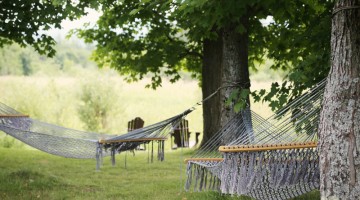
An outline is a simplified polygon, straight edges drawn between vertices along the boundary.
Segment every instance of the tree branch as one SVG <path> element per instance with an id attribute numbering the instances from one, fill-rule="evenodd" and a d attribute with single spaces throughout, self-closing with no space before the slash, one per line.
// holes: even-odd
<path id="1" fill-rule="evenodd" d="M 186 57 L 188 55 L 198 57 L 201 59 L 203 59 L 203 55 L 197 52 L 192 51 L 189 49 L 185 47 L 184 48 L 185 52 L 179 56 L 182 58 Z M 166 35 L 166 36 L 170 42 L 175 42 L 175 40 L 173 38 L 172 39 L 170 35 Z"/>

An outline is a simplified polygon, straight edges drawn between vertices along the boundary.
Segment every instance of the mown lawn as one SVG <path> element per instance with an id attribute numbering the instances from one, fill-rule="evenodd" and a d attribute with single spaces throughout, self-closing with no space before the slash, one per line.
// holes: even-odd
<path id="1" fill-rule="evenodd" d="M 100 171 L 95 171 L 95 160 L 79 160 L 59 157 L 47 154 L 36 150 L 8 148 L 0 148 L 0 199 L 78 199 L 165 199 L 163 200 L 176 199 L 240 199 L 237 197 L 233 197 L 221 195 L 216 192 L 196 192 L 188 193 L 183 190 L 185 178 L 185 165 L 182 161 L 185 157 L 189 157 L 192 152 L 190 149 L 170 151 L 166 152 L 164 162 L 160 162 L 156 161 L 151 164 L 147 164 L 148 152 L 136 152 L 135 158 L 130 154 L 127 155 L 127 169 L 124 168 L 124 159 L 125 155 L 117 155 L 117 164 L 113 168 L 108 157 L 104 159 L 104 165 Z M 320 199 L 317 191 L 310 194 L 297 199 Z"/>

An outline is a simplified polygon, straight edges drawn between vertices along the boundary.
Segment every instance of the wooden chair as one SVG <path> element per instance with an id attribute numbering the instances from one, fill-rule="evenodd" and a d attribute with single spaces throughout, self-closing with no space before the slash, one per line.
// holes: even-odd
<path id="1" fill-rule="evenodd" d="M 136 117 L 136 118 L 128 122 L 128 132 L 138 129 L 143 128 L 144 126 L 144 119 L 143 121 L 140 117 Z M 146 146 L 144 143 L 143 145 L 139 145 L 137 148 L 137 150 L 146 150 Z"/>
<path id="2" fill-rule="evenodd" d="M 199 140 L 200 132 L 196 132 L 196 135 L 195 140 L 196 138 L 195 146 L 197 146 L 199 142 Z"/>
<path id="3" fill-rule="evenodd" d="M 191 132 L 189 131 L 188 120 L 182 119 L 178 126 L 175 128 L 174 129 L 173 133 L 171 133 L 171 145 L 173 149 L 176 149 L 178 147 L 189 147 L 189 139 Z M 174 146 L 175 143 L 176 146 Z M 173 143 L 174 141 L 174 144 Z"/>
<path id="4" fill-rule="evenodd" d="M 136 118 L 128 122 L 128 132 L 141 128 L 143 128 L 144 124 L 144 122 L 140 117 L 136 117 Z"/>

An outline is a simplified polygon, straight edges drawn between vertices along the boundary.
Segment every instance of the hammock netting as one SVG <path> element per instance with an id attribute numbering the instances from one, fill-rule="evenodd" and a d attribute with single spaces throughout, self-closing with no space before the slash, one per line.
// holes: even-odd
<path id="1" fill-rule="evenodd" d="M 178 115 L 152 125 L 126 133 L 121 135 L 103 134 L 91 132 L 79 131 L 43 122 L 30 118 L 2 103 L 0 103 L 0 130 L 25 143 L 33 147 L 45 152 L 56 155 L 69 158 L 87 159 L 96 158 L 99 162 L 103 156 L 115 156 L 113 154 L 135 149 L 141 144 L 148 143 L 151 141 L 158 141 L 161 148 L 159 148 L 158 156 L 163 158 L 164 148 L 164 141 L 172 131 L 186 115 L 193 111 L 190 109 Z"/>
<path id="2" fill-rule="evenodd" d="M 222 128 L 202 147 L 191 158 L 186 160 L 187 164 L 187 180 L 184 189 L 196 191 L 213 190 L 226 194 L 250 196 L 256 199 L 289 199 L 319 188 L 319 160 L 316 146 L 318 139 L 317 132 L 321 107 L 321 103 L 325 84 L 324 80 L 304 94 L 290 103 L 271 117 L 265 119 L 248 108 L 241 111 Z"/>

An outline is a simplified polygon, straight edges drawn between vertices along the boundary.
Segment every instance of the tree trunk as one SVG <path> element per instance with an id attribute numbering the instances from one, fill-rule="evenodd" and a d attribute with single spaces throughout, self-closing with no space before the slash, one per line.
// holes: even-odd
<path id="1" fill-rule="evenodd" d="M 202 82 L 202 90 L 203 98 L 207 97 L 217 90 L 221 85 L 221 73 L 222 51 L 222 39 L 220 34 L 216 40 L 205 40 L 203 44 L 203 55 Z M 216 93 L 216 95 L 203 103 L 204 132 L 202 141 L 201 145 L 205 144 L 220 128 L 220 118 L 219 118 L 221 110 L 219 104 L 220 106 L 220 95 Z"/>
<path id="2" fill-rule="evenodd" d="M 222 67 L 222 86 L 226 86 L 233 85 L 242 89 L 249 89 L 250 87 L 249 71 L 248 66 L 248 32 L 238 33 L 235 29 L 236 25 L 231 25 L 224 29 L 223 36 L 223 53 L 222 60 L 223 58 Z M 220 125 L 223 126 L 232 118 L 236 115 L 232 106 L 229 107 L 225 105 L 226 102 L 234 88 L 235 87 L 225 87 L 221 92 L 221 101 L 220 99 L 221 114 Z M 245 29 L 248 30 L 248 17 L 243 17 L 241 22 Z M 229 138 L 223 138 L 223 143 L 227 145 Z M 246 102 L 249 103 L 249 100 Z"/>
<path id="3" fill-rule="evenodd" d="M 319 130 L 320 140 L 319 144 L 320 152 L 320 183 L 321 199 L 360 199 L 360 158 L 359 154 L 360 146 L 360 47 L 360 8 L 350 8 L 356 6 L 360 6 L 360 0 L 341 0 L 336 3 L 334 10 L 335 13 L 332 19 L 331 52 L 331 68 L 324 96 L 323 108 L 321 113 Z"/>
<path id="4" fill-rule="evenodd" d="M 206 98 L 220 87 L 232 85 L 238 87 L 249 89 L 250 87 L 249 71 L 248 66 L 248 32 L 238 33 L 235 29 L 236 25 L 232 25 L 218 32 L 219 37 L 215 40 L 205 40 L 203 44 L 204 50 L 204 54 L 202 74 L 202 86 L 203 98 Z M 221 92 L 204 103 L 203 106 L 204 132 L 203 139 L 201 145 L 205 144 L 211 137 L 235 115 L 233 108 L 225 105 L 226 100 L 228 99 L 234 87 L 227 87 L 219 91 Z M 248 29 L 248 17 L 244 17 L 241 22 L 246 30 Z M 224 143 L 227 143 L 226 138 Z"/>

